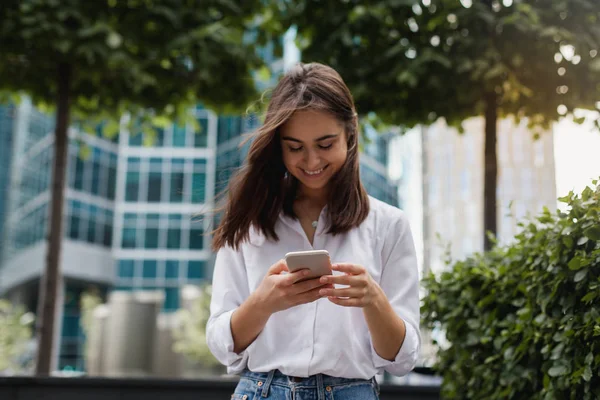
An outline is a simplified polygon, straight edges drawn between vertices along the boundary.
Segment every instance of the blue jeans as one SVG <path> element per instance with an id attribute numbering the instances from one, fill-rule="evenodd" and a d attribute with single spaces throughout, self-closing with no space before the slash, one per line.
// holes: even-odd
<path id="1" fill-rule="evenodd" d="M 246 370 L 241 376 L 239 382 L 231 399 L 238 400 L 329 400 L 375 400 L 379 399 L 379 387 L 374 377 L 370 380 L 340 378 L 319 374 L 301 379 L 288 377 L 277 370 L 266 373 L 257 373 Z"/>

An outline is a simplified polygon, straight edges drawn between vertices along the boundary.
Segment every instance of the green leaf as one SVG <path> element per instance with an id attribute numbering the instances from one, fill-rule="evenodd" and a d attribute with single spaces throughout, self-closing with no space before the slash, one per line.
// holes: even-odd
<path id="1" fill-rule="evenodd" d="M 265 82 L 267 82 L 271 80 L 271 72 L 269 68 L 265 66 L 264 66 L 258 70 L 257 74 L 257 78 L 262 81 Z"/>
<path id="2" fill-rule="evenodd" d="M 115 32 L 110 32 L 107 37 L 106 42 L 106 43 L 110 48 L 115 49 L 119 48 L 121 46 L 122 42 L 122 36 Z"/>
<path id="3" fill-rule="evenodd" d="M 587 365 L 591 365 L 594 359 L 593 352 L 589 352 L 585 359 L 585 364 Z"/>
<path id="4" fill-rule="evenodd" d="M 574 282 L 579 282 L 584 279 L 587 275 L 588 271 L 588 269 L 584 269 L 577 272 L 574 277 Z"/>
<path id="5" fill-rule="evenodd" d="M 590 366 L 588 365 L 587 365 L 582 376 L 585 381 L 588 382 L 591 380 L 592 376 L 592 370 Z"/>
<path id="6" fill-rule="evenodd" d="M 91 155 L 91 148 L 86 144 L 82 144 L 79 151 L 79 157 L 83 160 L 88 160 Z"/>
<path id="7" fill-rule="evenodd" d="M 549 369 L 548 374 L 550 377 L 554 377 L 566 375 L 568 373 L 568 369 L 567 367 L 563 365 L 558 365 L 560 366 L 555 366 Z"/>
<path id="8" fill-rule="evenodd" d="M 600 226 L 596 225 L 587 229 L 584 231 L 584 235 L 591 240 L 598 241 L 600 241 Z"/>
<path id="9" fill-rule="evenodd" d="M 581 265 L 581 261 L 579 257 L 574 257 L 568 264 L 569 269 L 574 270 L 578 270 L 582 267 Z"/>
<path id="10" fill-rule="evenodd" d="M 590 239 L 586 236 L 583 236 L 578 239 L 577 244 L 579 246 L 586 244 L 589 240 Z"/>
<path id="11" fill-rule="evenodd" d="M 114 138 L 119 131 L 120 127 L 118 122 L 114 120 L 111 120 L 103 127 L 102 131 L 103 135 L 110 139 Z"/>
<path id="12" fill-rule="evenodd" d="M 590 291 L 592 292 L 588 292 L 581 300 L 581 302 L 586 303 L 588 303 L 594 300 L 598 295 L 599 294 L 595 291 Z"/>

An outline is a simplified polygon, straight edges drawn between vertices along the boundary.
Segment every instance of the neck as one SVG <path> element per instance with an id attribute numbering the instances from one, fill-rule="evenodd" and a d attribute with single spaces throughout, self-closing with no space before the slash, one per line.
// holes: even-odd
<path id="1" fill-rule="evenodd" d="M 323 207 L 327 204 L 328 196 L 328 192 L 327 188 L 317 189 L 312 189 L 301 185 L 298 190 L 298 199 L 308 203 L 313 206 Z"/>

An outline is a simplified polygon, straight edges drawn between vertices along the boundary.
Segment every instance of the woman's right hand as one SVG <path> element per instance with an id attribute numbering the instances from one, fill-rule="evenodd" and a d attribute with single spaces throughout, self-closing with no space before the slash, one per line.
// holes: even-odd
<path id="1" fill-rule="evenodd" d="M 322 297 L 318 291 L 323 288 L 333 288 L 332 284 L 322 284 L 318 278 L 311 279 L 300 282 L 299 281 L 306 278 L 311 271 L 305 269 L 285 274 L 281 273 L 288 270 L 285 260 L 281 260 L 270 267 L 266 275 L 261 283 L 251 296 L 254 297 L 254 302 L 261 310 L 269 315 L 298 305 L 312 302 Z"/>

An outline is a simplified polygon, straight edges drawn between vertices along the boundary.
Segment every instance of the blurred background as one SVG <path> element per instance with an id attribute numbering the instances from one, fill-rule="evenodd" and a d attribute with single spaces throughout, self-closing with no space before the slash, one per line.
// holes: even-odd
<path id="1" fill-rule="evenodd" d="M 582 190 L 600 175 L 599 87 L 596 28 L 588 30 L 585 44 L 579 42 L 589 15 L 599 15 L 596 2 L 572 10 L 567 1 L 478 1 L 273 2 L 251 10 L 217 1 L 189 10 L 224 24 L 201 34 L 189 27 L 190 42 L 221 34 L 235 22 L 222 8 L 244 17 L 239 26 L 243 34 L 230 37 L 254 56 L 242 69 L 220 61 L 219 50 L 209 46 L 189 47 L 188 69 L 219 86 L 189 86 L 202 94 L 185 97 L 186 85 L 173 86 L 164 104 L 155 107 L 147 125 L 131 123 L 139 110 L 153 108 L 132 95 L 129 99 L 140 108 L 119 108 L 102 100 L 106 90 L 119 91 L 106 75 L 79 93 L 71 86 L 73 112 L 67 132 L 62 232 L 51 232 L 50 221 L 58 111 L 52 99 L 59 94 L 59 82 L 44 89 L 26 83 L 27 76 L 55 75 L 56 60 L 79 60 L 70 50 L 101 45 L 99 52 L 73 68 L 73 77 L 89 63 L 101 70 L 119 71 L 118 50 L 142 36 L 151 41 L 161 35 L 167 47 L 184 34 L 164 27 L 176 24 L 178 1 L 124 2 L 114 0 L 89 11 L 75 2 L 25 1 L 1 6 L 0 87 L 8 94 L 0 106 L 0 297 L 0 374 L 33 374 L 38 347 L 34 335 L 49 247 L 47 237 L 60 234 L 61 254 L 53 341 L 52 374 L 184 378 L 219 376 L 226 373 L 205 348 L 204 326 L 207 322 L 213 261 L 210 232 L 218 218 L 210 213 L 235 170 L 243 164 L 249 144 L 241 145 L 245 135 L 260 126 L 265 102 L 261 98 L 295 62 L 321 61 L 339 70 L 356 96 L 362 131 L 360 165 L 362 182 L 370 195 L 405 210 L 413 228 L 421 276 L 446 270 L 451 262 L 485 250 L 485 217 L 492 211 L 498 244 L 509 244 L 520 230 L 518 222 L 545 209 L 558 210 L 557 197 Z M 430 339 L 443 340 L 440 332 L 423 329 L 423 347 L 419 366 L 432 366 L 436 351 Z M 126 21 L 125 14 L 139 12 L 141 23 L 120 32 L 100 10 Z M 19 57 L 46 57 L 46 63 L 22 75 L 14 64 Z M 231 102 L 240 86 L 226 87 L 247 73 L 254 90 Z M 403 378 L 381 378 L 399 384 L 436 383 L 414 372 Z M 492 171 L 495 203 L 484 202 L 486 172 Z M 155 74 L 156 84 L 181 78 L 163 61 L 164 75 Z M 50 29 L 56 23 L 68 30 L 75 26 L 88 42 L 77 42 L 60 29 Z M 486 140 L 498 157 L 487 165 Z M 27 32 L 46 17 L 47 30 Z M 495 94 L 493 115 L 484 96 Z M 41 34 L 46 42 L 36 47 L 29 42 Z M 69 37 L 69 50 L 60 51 L 64 37 Z M 156 120 L 164 110 L 169 118 Z M 124 76 L 133 83 L 140 76 Z"/>

